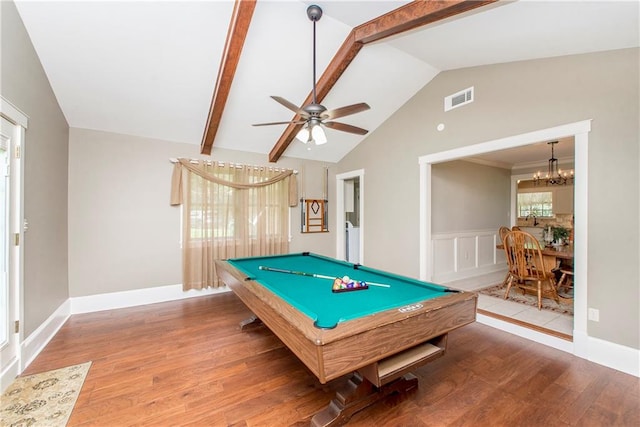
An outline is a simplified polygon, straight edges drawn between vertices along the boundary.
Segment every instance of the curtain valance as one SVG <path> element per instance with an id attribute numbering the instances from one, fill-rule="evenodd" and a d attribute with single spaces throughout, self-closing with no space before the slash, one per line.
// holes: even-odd
<path id="1" fill-rule="evenodd" d="M 265 187 L 289 178 L 288 186 L 289 194 L 289 207 L 296 207 L 298 202 L 297 191 L 297 180 L 293 170 L 285 170 L 262 181 L 253 183 L 245 182 L 246 183 L 223 180 L 210 171 L 213 165 L 208 165 L 203 161 L 199 160 L 197 164 L 188 159 L 179 158 L 177 163 L 175 163 L 172 177 L 171 194 L 171 205 L 179 205 L 183 203 L 182 186 L 182 167 L 208 181 L 221 185 L 237 189 L 247 189 Z M 254 166 L 238 166 L 242 168 L 251 168 Z"/>

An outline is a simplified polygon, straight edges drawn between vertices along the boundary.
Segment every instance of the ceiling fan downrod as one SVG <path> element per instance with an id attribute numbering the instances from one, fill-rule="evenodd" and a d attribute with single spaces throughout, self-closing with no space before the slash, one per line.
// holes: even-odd
<path id="1" fill-rule="evenodd" d="M 310 5 L 307 9 L 307 15 L 309 19 L 313 22 L 313 82 L 312 103 L 317 105 L 316 96 L 316 22 L 320 20 L 323 13 L 321 8 L 317 5 Z"/>

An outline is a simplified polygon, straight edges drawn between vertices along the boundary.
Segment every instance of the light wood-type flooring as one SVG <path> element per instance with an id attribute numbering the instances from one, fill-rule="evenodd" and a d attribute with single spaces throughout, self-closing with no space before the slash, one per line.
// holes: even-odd
<path id="1" fill-rule="evenodd" d="M 233 293 L 221 294 L 159 304 L 72 316 L 24 373 L 29 374 L 89 361 L 93 362 L 68 426 L 307 426 L 311 416 L 325 406 L 346 377 L 322 385 L 290 351 L 264 326 L 242 332 L 237 324 L 251 314 Z M 448 350 L 445 356 L 416 370 L 419 387 L 403 395 L 392 396 L 354 415 L 348 426 L 640 426 L 640 379 L 477 323 L 450 333 Z"/>

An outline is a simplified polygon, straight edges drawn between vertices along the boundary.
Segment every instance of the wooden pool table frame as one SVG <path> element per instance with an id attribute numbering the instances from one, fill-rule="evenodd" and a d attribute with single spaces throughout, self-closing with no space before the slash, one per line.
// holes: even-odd
<path id="1" fill-rule="evenodd" d="M 321 329 L 314 326 L 314 321 L 264 286 L 250 279 L 243 273 L 225 261 L 215 261 L 218 276 L 243 302 L 318 378 L 322 384 L 360 369 L 368 379 L 375 375 L 377 363 L 431 341 L 438 347 L 440 351 L 397 371 L 402 373 L 443 355 L 446 348 L 447 333 L 455 329 L 475 321 L 477 300 L 477 294 L 470 292 L 453 292 L 437 298 L 421 301 L 414 310 L 403 312 L 395 308 L 341 323 L 334 329 Z M 378 384 L 373 377 L 373 385 L 379 386 L 390 382 L 392 378 L 378 378 Z M 393 375 L 394 380 L 399 375 Z M 321 425 L 334 425 L 329 423 Z"/>

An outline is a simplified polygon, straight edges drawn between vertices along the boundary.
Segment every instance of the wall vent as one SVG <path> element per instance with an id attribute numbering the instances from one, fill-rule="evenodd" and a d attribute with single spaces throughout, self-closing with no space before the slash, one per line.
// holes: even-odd
<path id="1" fill-rule="evenodd" d="M 474 87 L 470 87 L 449 96 L 445 97 L 444 102 L 444 111 L 448 111 L 455 108 L 471 103 L 474 99 Z"/>

